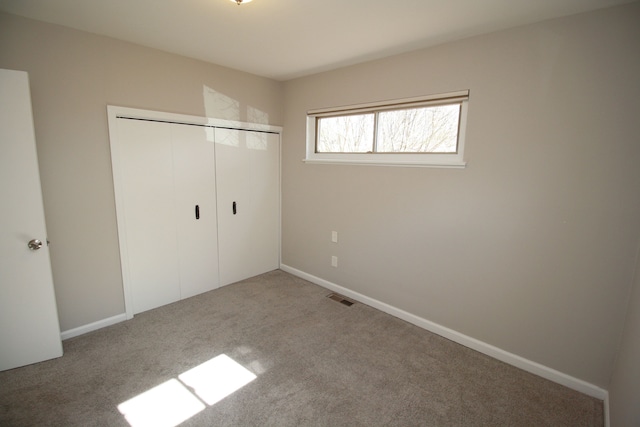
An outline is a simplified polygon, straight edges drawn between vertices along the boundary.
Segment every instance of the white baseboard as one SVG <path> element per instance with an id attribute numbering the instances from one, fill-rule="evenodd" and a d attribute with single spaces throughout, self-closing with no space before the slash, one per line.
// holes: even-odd
<path id="1" fill-rule="evenodd" d="M 281 264 L 281 270 L 370 306 L 467 347 L 492 357 L 496 359 L 544 378 L 605 402 L 605 421 L 608 425 L 608 391 L 589 383 L 496 347 L 397 308 L 312 275 L 296 269 L 287 265 Z"/>
<path id="2" fill-rule="evenodd" d="M 65 331 L 61 332 L 61 339 L 64 340 L 88 333 L 123 321 L 127 320 L 126 314 L 124 313 L 118 315 L 75 328 Z"/>

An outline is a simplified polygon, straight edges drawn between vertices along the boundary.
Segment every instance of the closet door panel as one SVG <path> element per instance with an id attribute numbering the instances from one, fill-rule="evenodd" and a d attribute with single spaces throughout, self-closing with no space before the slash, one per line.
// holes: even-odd
<path id="1" fill-rule="evenodd" d="M 267 133 L 216 128 L 215 132 L 216 148 L 216 166 L 218 197 L 218 230 L 219 250 L 220 284 L 224 285 L 279 268 L 279 136 Z"/>
<path id="2" fill-rule="evenodd" d="M 217 288 L 219 284 L 218 269 L 216 192 L 213 132 L 212 128 L 172 124 L 171 128 L 173 151 L 173 158 L 175 193 L 175 199 L 178 233 L 178 253 L 180 277 L 180 298 L 187 298 Z"/>
<path id="3" fill-rule="evenodd" d="M 180 299 L 179 284 L 176 218 L 173 194 L 173 157 L 170 124 L 136 120 L 118 119 L 118 125 L 120 142 L 119 146 L 123 196 L 127 251 L 124 268 L 128 269 L 131 286 L 134 314 L 176 301 Z"/>

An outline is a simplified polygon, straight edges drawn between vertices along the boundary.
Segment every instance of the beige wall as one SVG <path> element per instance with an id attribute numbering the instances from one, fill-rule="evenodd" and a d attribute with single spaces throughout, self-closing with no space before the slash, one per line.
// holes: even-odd
<path id="1" fill-rule="evenodd" d="M 268 79 L 94 35 L 0 13 L 0 68 L 26 70 L 30 77 L 36 135 L 48 232 L 51 243 L 52 266 L 61 327 L 64 331 L 123 313 L 124 305 L 117 236 L 106 110 L 107 104 L 196 115 L 208 115 L 227 119 L 256 120 L 282 126 L 282 84 Z"/>
<path id="2" fill-rule="evenodd" d="M 635 267 L 635 257 L 640 237 L 640 145 L 638 137 L 640 54 L 640 3 L 629 5 L 497 33 L 286 82 L 283 163 L 283 263 L 606 389 L 609 383 Z M 305 164 L 305 112 L 310 109 L 460 90 L 470 89 L 466 157 L 469 166 L 464 170 Z M 330 243 L 331 230 L 339 231 L 339 244 Z M 339 256 L 339 268 L 330 267 L 330 255 Z"/>
<path id="3" fill-rule="evenodd" d="M 640 426 L 640 261 L 637 266 L 635 285 L 630 297 L 622 344 L 618 354 L 610 386 L 610 402 L 611 426 L 615 427 L 632 426 Z"/>

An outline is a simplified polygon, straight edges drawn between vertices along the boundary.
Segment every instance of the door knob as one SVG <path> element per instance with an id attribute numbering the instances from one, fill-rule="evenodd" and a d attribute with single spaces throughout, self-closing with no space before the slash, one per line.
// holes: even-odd
<path id="1" fill-rule="evenodd" d="M 43 244 L 40 240 L 34 239 L 30 241 L 29 240 L 28 245 L 29 249 L 34 250 L 32 251 L 40 249 L 43 245 Z"/>

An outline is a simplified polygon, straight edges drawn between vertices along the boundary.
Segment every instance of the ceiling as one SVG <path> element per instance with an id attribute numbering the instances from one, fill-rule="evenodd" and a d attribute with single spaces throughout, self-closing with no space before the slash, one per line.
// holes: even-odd
<path id="1" fill-rule="evenodd" d="M 278 80 L 285 80 L 472 36 L 549 19 L 631 2 L 634 0 L 258 0 L 239 6 L 228 0 L 0 0 L 0 11 L 6 12 L 111 37 L 221 65 Z"/>

